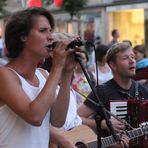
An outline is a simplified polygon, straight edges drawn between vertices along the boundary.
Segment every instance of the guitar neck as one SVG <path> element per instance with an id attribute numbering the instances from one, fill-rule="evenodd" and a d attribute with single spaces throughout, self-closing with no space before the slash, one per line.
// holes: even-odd
<path id="1" fill-rule="evenodd" d="M 102 146 L 101 147 L 103 148 L 113 145 L 117 143 L 114 139 L 113 136 L 109 136 L 101 139 L 101 144 Z M 144 135 L 143 129 L 139 128 L 136 128 L 136 129 L 129 131 L 126 133 L 129 137 L 131 139 L 135 139 L 133 138 L 139 137 Z M 97 141 L 94 141 L 86 144 L 88 148 L 95 147 L 97 148 Z M 116 135 L 119 136 L 119 134 Z"/>

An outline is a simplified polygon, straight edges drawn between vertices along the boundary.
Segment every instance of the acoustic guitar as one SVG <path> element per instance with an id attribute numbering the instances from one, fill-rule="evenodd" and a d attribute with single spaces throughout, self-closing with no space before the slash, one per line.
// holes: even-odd
<path id="1" fill-rule="evenodd" d="M 93 130 L 88 127 L 89 126 L 83 125 L 79 125 L 81 126 L 78 126 L 69 131 L 62 133 L 63 135 L 64 136 L 70 140 L 73 144 L 79 148 L 97 148 L 97 137 Z M 139 125 L 142 127 L 136 128 L 134 129 L 126 132 L 130 139 L 133 139 L 144 135 L 148 135 L 148 125 L 147 123 L 143 123 Z M 114 140 L 113 136 L 109 136 L 107 137 L 101 138 L 101 147 L 104 148 L 111 146 L 118 143 Z M 119 134 L 116 135 L 119 136 Z M 52 148 L 52 146 L 50 147 Z"/>

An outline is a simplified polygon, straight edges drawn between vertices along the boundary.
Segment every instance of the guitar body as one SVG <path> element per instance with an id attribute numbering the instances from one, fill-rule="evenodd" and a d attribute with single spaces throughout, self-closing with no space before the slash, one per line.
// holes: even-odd
<path id="1" fill-rule="evenodd" d="M 68 131 L 62 133 L 62 135 L 66 138 L 72 143 L 79 148 L 86 148 L 88 147 L 84 144 L 90 143 L 97 140 L 97 136 L 96 135 L 92 129 L 85 125 L 81 125 L 79 126 L 78 126 Z M 49 148 L 59 148 L 59 146 L 55 145 L 57 144 L 51 143 L 49 144 Z"/>
<path id="2" fill-rule="evenodd" d="M 90 143 L 97 140 L 97 137 L 93 130 L 87 126 L 83 125 L 79 126 L 78 126 L 67 132 L 63 133 L 63 137 L 64 136 L 70 140 L 73 144 L 79 147 L 82 147 L 79 145 L 83 145 L 83 148 L 86 148 L 84 146 L 86 145 L 84 144 Z"/>

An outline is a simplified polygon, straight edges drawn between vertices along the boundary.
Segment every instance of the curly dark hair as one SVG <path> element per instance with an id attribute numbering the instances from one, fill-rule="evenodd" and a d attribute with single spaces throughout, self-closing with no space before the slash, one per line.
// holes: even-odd
<path id="1" fill-rule="evenodd" d="M 8 57 L 13 58 L 15 58 L 19 56 L 22 51 L 24 47 L 24 42 L 20 39 L 23 37 L 29 35 L 30 32 L 32 28 L 34 20 L 35 17 L 38 16 L 42 15 L 46 17 L 48 19 L 52 29 L 54 29 L 54 19 L 51 13 L 47 10 L 44 8 L 34 7 L 32 8 L 27 8 L 27 9 L 15 12 L 9 19 L 6 25 L 5 34 L 5 44 L 8 51 Z"/>
<path id="2" fill-rule="evenodd" d="M 137 51 L 141 53 L 142 53 L 145 58 L 147 57 L 147 50 L 146 46 L 142 45 L 136 45 L 135 47 L 134 45 L 133 51 Z"/>

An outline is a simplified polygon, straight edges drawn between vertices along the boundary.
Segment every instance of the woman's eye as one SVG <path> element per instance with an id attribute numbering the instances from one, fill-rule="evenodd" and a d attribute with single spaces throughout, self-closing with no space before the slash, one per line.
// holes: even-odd
<path id="1" fill-rule="evenodd" d="M 45 29 L 41 29 L 38 31 L 42 32 L 45 32 Z"/>

